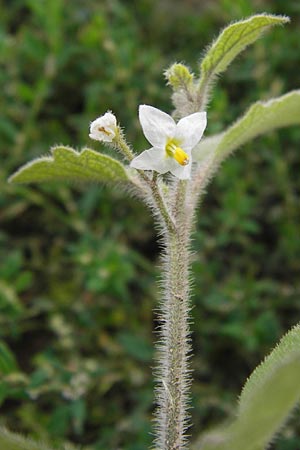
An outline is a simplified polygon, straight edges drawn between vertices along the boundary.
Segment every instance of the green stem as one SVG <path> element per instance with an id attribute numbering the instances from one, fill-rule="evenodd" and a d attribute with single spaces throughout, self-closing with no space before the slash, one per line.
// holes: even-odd
<path id="1" fill-rule="evenodd" d="M 208 98 L 208 90 L 209 86 L 208 77 L 206 76 L 202 76 L 200 80 L 198 85 L 198 89 L 196 90 L 198 109 L 200 111 L 202 111 L 206 109 Z"/>
<path id="2" fill-rule="evenodd" d="M 148 179 L 148 183 L 150 186 L 152 193 L 154 201 L 162 218 L 167 229 L 170 234 L 172 234 L 176 233 L 176 227 L 172 218 L 170 214 L 163 198 L 159 190 L 159 188 L 156 179 L 152 180 Z"/>
<path id="3" fill-rule="evenodd" d="M 186 431 L 189 424 L 189 416 L 188 412 L 189 402 L 189 390 L 191 382 L 191 377 L 188 363 L 190 347 L 189 313 L 190 309 L 189 294 L 189 231 L 180 226 L 177 233 L 168 233 L 166 240 L 166 249 L 164 257 L 164 272 L 162 284 L 164 290 L 163 297 L 160 307 L 160 338 L 158 346 L 158 356 L 156 376 L 157 381 L 156 398 L 157 403 L 156 420 L 156 448 L 160 450 L 181 450 L 186 448 Z"/>
<path id="4" fill-rule="evenodd" d="M 117 149 L 122 153 L 126 160 L 127 160 L 130 162 L 134 158 L 134 154 L 133 152 L 127 143 L 125 139 L 121 130 L 121 129 L 118 128 L 118 132 L 115 138 L 115 144 Z"/>
<path id="5" fill-rule="evenodd" d="M 165 226 L 170 233 L 175 232 L 176 228 L 172 218 L 165 203 L 164 199 L 159 189 L 157 181 L 157 175 L 154 173 L 152 180 L 146 175 L 144 171 L 138 170 L 139 175 L 142 180 L 148 185 L 151 191 L 154 204 L 163 220 Z M 128 161 L 132 161 L 135 156 L 131 149 L 127 143 L 120 130 L 116 137 L 115 144 L 118 149 Z"/>
<path id="6" fill-rule="evenodd" d="M 187 187 L 187 181 L 185 180 L 178 180 L 177 184 L 176 189 L 175 201 L 172 209 L 173 211 L 174 217 L 176 217 L 177 221 L 184 221 L 185 210 L 185 206 Z"/>

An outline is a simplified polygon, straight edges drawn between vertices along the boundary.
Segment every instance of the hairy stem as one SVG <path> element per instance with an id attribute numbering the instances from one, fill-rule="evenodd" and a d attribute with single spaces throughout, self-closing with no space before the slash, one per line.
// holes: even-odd
<path id="1" fill-rule="evenodd" d="M 166 228 L 170 233 L 175 232 L 175 226 L 172 218 L 165 203 L 164 199 L 160 192 L 157 180 L 157 176 L 158 175 L 154 174 L 152 180 L 141 170 L 138 170 L 139 175 L 142 180 L 148 185 L 151 191 L 152 198 L 154 201 L 154 205 L 158 211 L 163 221 Z M 116 137 L 116 146 L 127 160 L 130 162 L 134 158 L 134 154 L 124 138 L 124 136 L 120 130 Z"/>
<path id="2" fill-rule="evenodd" d="M 199 83 L 198 88 L 196 92 L 197 98 L 197 103 L 199 108 L 199 112 L 205 110 L 207 103 L 209 99 L 208 97 L 209 85 L 208 77 L 202 77 Z"/>
<path id="3" fill-rule="evenodd" d="M 158 211 L 162 218 L 165 226 L 169 234 L 173 234 L 176 233 L 176 228 L 174 222 L 170 213 L 160 192 L 156 179 L 152 180 L 149 180 L 148 182 L 150 186 L 152 193 L 152 195 Z"/>
<path id="4" fill-rule="evenodd" d="M 157 406 L 156 417 L 156 431 L 155 448 L 162 450 L 181 450 L 186 448 L 186 430 L 189 424 L 188 408 L 189 404 L 189 389 L 191 381 L 188 359 L 190 350 L 189 313 L 190 309 L 189 298 L 189 233 L 179 221 L 176 233 L 167 233 L 166 246 L 163 264 L 164 272 L 162 281 L 163 291 L 163 297 L 160 307 L 160 338 L 158 346 L 158 357 L 156 375 L 157 382 L 156 395 Z"/>
<path id="5" fill-rule="evenodd" d="M 115 144 L 117 149 L 118 149 L 125 159 L 126 160 L 130 162 L 134 158 L 134 154 L 129 146 L 126 141 L 122 131 L 119 128 L 115 138 Z"/>

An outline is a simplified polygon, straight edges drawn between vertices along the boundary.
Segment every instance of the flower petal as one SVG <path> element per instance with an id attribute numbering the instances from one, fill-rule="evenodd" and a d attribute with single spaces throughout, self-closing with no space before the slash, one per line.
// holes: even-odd
<path id="1" fill-rule="evenodd" d="M 153 147 L 152 149 L 146 150 L 139 155 L 131 161 L 130 166 L 137 169 L 146 170 L 154 170 L 162 174 L 170 170 L 169 167 L 169 161 L 171 158 L 166 157 L 164 152 L 161 149 Z"/>
<path id="2" fill-rule="evenodd" d="M 177 163 L 174 161 L 177 164 L 172 164 L 172 167 L 169 168 L 170 172 L 175 176 L 180 179 L 184 180 L 185 179 L 189 179 L 191 176 L 192 162 L 191 159 L 188 165 L 182 166 Z"/>
<path id="3" fill-rule="evenodd" d="M 106 112 L 105 114 L 99 117 L 90 124 L 90 132 L 89 137 L 92 139 L 105 142 L 112 142 L 116 135 L 117 121 L 115 116 L 110 112 Z"/>
<path id="4" fill-rule="evenodd" d="M 172 137 L 175 133 L 176 127 L 175 121 L 169 115 L 162 111 L 158 109 L 148 105 L 140 105 L 139 110 L 139 119 L 145 136 L 150 143 L 155 147 L 164 148 L 166 141 L 168 137 Z"/>
<path id="5" fill-rule="evenodd" d="M 186 152 L 190 152 L 197 144 L 200 140 L 207 125 L 207 121 L 206 112 L 197 112 L 192 114 L 181 119 L 177 124 L 176 132 L 174 137 L 178 139 L 182 147 Z"/>

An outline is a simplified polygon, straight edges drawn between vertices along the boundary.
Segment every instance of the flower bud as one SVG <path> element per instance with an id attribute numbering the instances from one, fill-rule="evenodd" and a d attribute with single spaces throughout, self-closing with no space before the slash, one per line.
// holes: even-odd
<path id="1" fill-rule="evenodd" d="M 185 87 L 191 83 L 192 83 L 194 76 L 189 70 L 186 66 L 180 63 L 175 63 L 165 72 L 165 76 L 168 81 L 168 85 L 169 83 L 174 89 L 178 89 L 184 87 Z"/>
<path id="2" fill-rule="evenodd" d="M 99 117 L 90 124 L 90 132 L 89 137 L 92 139 L 105 142 L 112 142 L 116 136 L 117 130 L 117 121 L 115 115 L 110 112 L 106 112 L 104 115 Z"/>

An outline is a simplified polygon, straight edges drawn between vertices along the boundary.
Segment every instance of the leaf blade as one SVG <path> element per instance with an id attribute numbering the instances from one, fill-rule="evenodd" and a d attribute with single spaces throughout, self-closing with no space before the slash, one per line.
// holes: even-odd
<path id="1" fill-rule="evenodd" d="M 249 108 L 247 112 L 225 131 L 217 135 L 209 137 L 201 141 L 193 151 L 193 155 L 196 161 L 200 162 L 209 154 L 214 153 L 215 157 L 218 161 L 222 161 L 231 153 L 238 148 L 252 139 L 258 136 L 276 129 L 282 128 L 300 123 L 300 90 L 294 90 L 280 97 L 264 102 L 259 101 L 255 103 Z"/>
<path id="2" fill-rule="evenodd" d="M 107 155 L 102 154 L 86 147 L 82 151 L 78 152 L 70 147 L 62 146 L 56 146 L 51 151 L 51 155 L 39 158 L 23 166 L 10 177 L 9 181 L 15 183 L 32 183 L 36 182 L 63 181 L 103 182 L 117 181 L 118 182 L 130 182 L 124 166 L 118 161 Z"/>
<path id="3" fill-rule="evenodd" d="M 272 440 L 274 436 L 281 428 L 300 399 L 300 325 L 297 325 L 286 334 L 275 348 L 269 355 L 254 371 L 246 383 L 241 395 L 237 419 L 230 425 L 209 433 L 197 442 L 193 449 L 210 450 L 254 450 L 262 449 Z"/>
<path id="4" fill-rule="evenodd" d="M 273 373 L 276 369 L 277 365 L 284 363 L 285 360 L 291 358 L 299 358 L 300 354 L 300 324 L 295 326 L 284 335 L 280 341 L 272 351 L 256 369 L 252 373 L 248 379 L 242 390 L 239 401 L 239 412 L 244 411 L 247 407 L 248 402 L 251 401 L 251 398 L 253 390 L 258 389 L 268 376 L 268 372 Z"/>
<path id="5" fill-rule="evenodd" d="M 263 33 L 265 31 L 273 25 L 282 24 L 289 22 L 289 18 L 285 16 L 264 14 L 259 14 L 249 17 L 248 19 L 236 22 L 231 24 L 222 31 L 218 37 L 212 44 L 201 63 L 201 69 L 202 77 L 206 79 L 224 72 L 233 59 L 249 45 L 256 41 Z"/>

